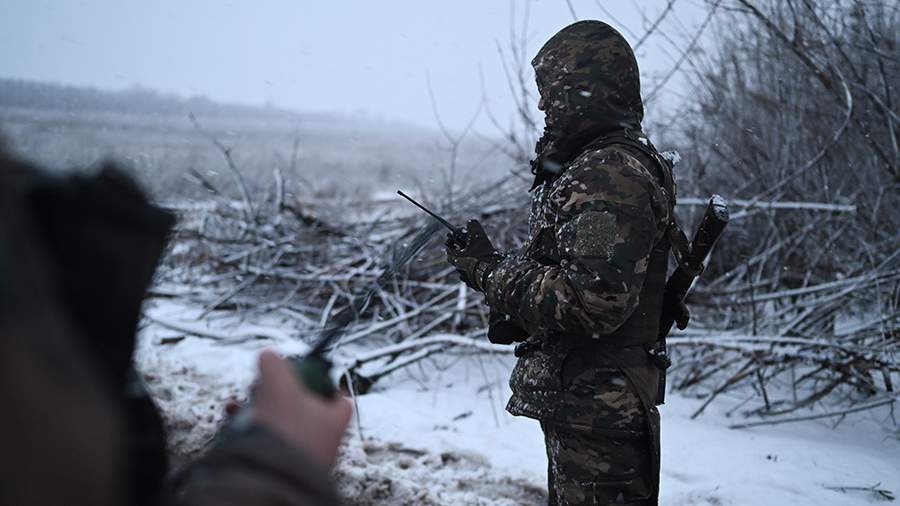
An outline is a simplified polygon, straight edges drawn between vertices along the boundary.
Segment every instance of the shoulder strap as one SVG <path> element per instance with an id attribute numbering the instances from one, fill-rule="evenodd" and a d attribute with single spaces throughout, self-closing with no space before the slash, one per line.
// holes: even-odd
<path id="1" fill-rule="evenodd" d="M 673 215 L 671 220 L 666 230 L 666 236 L 668 237 L 672 253 L 677 262 L 678 266 L 690 274 L 696 276 L 701 273 L 703 267 L 701 263 L 699 268 L 692 267 L 690 262 L 687 261 L 690 253 L 690 244 L 687 237 L 681 228 L 677 223 Z"/>
<path id="2" fill-rule="evenodd" d="M 635 132 L 626 129 L 617 131 L 600 137 L 589 143 L 586 149 L 601 149 L 611 145 L 617 144 L 632 148 L 648 157 L 656 164 L 661 185 L 671 196 L 672 206 L 674 206 L 676 195 L 673 173 L 673 165 L 670 160 L 660 155 L 657 149 L 643 133 Z"/>
<path id="3" fill-rule="evenodd" d="M 670 222 L 666 230 L 665 236 L 668 240 L 673 255 L 679 267 L 695 274 L 686 260 L 689 256 L 690 250 L 689 240 L 675 219 L 674 209 L 676 198 L 676 188 L 673 173 L 673 165 L 672 161 L 661 155 L 649 140 L 642 134 L 638 134 L 627 130 L 623 130 L 597 139 L 588 145 L 588 149 L 601 149 L 611 145 L 617 144 L 632 148 L 644 154 L 656 163 L 661 185 L 671 196 Z"/>

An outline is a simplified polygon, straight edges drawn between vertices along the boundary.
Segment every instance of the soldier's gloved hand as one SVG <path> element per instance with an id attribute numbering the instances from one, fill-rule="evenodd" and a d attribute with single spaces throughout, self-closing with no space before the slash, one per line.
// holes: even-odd
<path id="1" fill-rule="evenodd" d="M 476 220 L 469 220 L 466 225 L 467 240 L 465 245 L 459 245 L 449 234 L 446 244 L 447 261 L 456 268 L 462 281 L 475 290 L 484 292 L 484 282 L 491 269 L 499 262 L 502 257 L 488 238 L 481 224 Z"/>
<path id="2" fill-rule="evenodd" d="M 525 340 L 530 336 L 520 323 L 515 321 L 509 316 L 491 308 L 489 315 L 488 341 L 494 344 L 501 344 L 506 345 Z"/>

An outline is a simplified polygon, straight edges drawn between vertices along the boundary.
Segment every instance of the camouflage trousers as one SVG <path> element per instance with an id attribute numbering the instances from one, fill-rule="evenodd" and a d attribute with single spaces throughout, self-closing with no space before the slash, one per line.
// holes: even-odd
<path id="1" fill-rule="evenodd" d="M 656 505 L 650 448 L 651 440 L 647 435 L 621 435 L 557 425 L 542 422 L 548 459 L 548 480 L 549 504 L 553 506 L 612 505 Z"/>

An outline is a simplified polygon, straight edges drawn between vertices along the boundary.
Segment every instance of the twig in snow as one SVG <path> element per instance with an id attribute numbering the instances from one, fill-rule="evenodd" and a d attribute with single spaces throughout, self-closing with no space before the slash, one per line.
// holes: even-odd
<path id="1" fill-rule="evenodd" d="M 796 422 L 841 416 L 852 413 L 870 410 L 882 406 L 891 405 L 897 401 L 896 397 L 887 398 L 854 407 L 831 412 L 800 416 L 779 418 L 741 423 L 729 425 L 729 428 L 737 429 L 768 425 L 773 425 Z"/>

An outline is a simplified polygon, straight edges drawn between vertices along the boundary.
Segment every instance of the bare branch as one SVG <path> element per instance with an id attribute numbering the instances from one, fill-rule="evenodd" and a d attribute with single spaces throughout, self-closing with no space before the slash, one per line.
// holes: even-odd
<path id="1" fill-rule="evenodd" d="M 576 13 L 572 4 L 571 0 L 566 0 L 566 4 L 573 20 L 574 21 L 578 21 L 579 19 Z"/>
<path id="2" fill-rule="evenodd" d="M 241 172 L 236 165 L 231 155 L 231 149 L 224 146 L 215 136 L 204 130 L 193 113 L 189 113 L 189 119 L 197 130 L 219 149 L 226 161 L 227 165 L 237 182 L 246 209 L 247 219 L 248 223 L 255 223 L 255 211 L 246 182 Z"/>
<path id="3" fill-rule="evenodd" d="M 673 8 L 677 0 L 668 0 L 667 4 L 663 10 L 653 23 L 641 37 L 641 38 L 636 41 L 633 47 L 633 51 L 637 51 L 643 44 L 655 31 Z"/>

